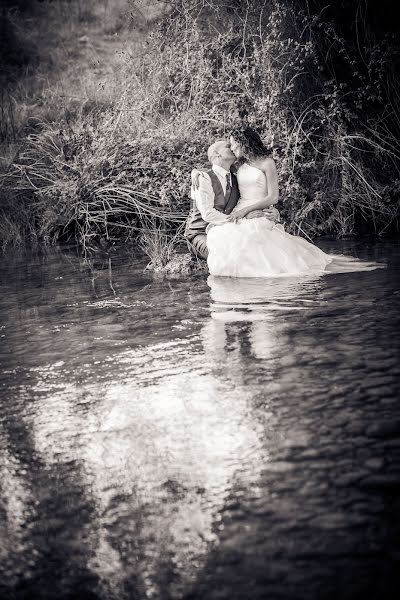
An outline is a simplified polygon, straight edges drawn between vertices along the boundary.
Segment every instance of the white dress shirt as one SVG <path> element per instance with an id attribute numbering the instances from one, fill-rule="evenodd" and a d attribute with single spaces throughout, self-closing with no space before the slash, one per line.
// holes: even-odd
<path id="1" fill-rule="evenodd" d="M 193 184 L 191 190 L 191 197 L 194 199 L 204 221 L 213 225 L 220 225 L 226 223 L 229 216 L 217 210 L 214 206 L 215 195 L 213 189 L 210 176 L 206 173 L 203 173 L 199 178 L 199 186 L 197 190 L 194 189 Z M 213 165 L 212 169 L 217 176 L 221 184 L 224 194 L 226 193 L 227 182 L 226 175 L 229 174 L 230 181 L 232 186 L 232 184 L 230 172 L 217 165 Z"/>

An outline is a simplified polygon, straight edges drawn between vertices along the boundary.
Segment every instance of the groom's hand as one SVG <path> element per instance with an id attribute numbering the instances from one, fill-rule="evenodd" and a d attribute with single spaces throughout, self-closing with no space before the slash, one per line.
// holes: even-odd
<path id="1" fill-rule="evenodd" d="M 241 219 L 246 217 L 246 216 L 249 212 L 248 207 L 244 209 L 234 210 L 228 217 L 228 222 L 232 222 L 235 223 L 239 221 Z"/>

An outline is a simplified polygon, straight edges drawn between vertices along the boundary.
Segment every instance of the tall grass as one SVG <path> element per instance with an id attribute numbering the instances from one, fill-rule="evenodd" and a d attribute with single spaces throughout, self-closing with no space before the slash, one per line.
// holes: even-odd
<path id="1" fill-rule="evenodd" d="M 177 249 L 180 245 L 183 249 L 186 245 L 183 234 L 184 228 L 184 224 L 182 224 L 174 231 L 169 230 L 154 217 L 149 223 L 149 227 L 143 229 L 139 237 L 138 246 L 149 259 L 148 269 L 155 271 L 164 271 L 165 267 L 169 264 L 176 255 Z"/>

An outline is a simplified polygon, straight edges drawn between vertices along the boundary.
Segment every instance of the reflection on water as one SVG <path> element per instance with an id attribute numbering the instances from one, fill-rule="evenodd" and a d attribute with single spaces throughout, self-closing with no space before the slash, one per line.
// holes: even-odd
<path id="1" fill-rule="evenodd" d="M 313 303 L 318 301 L 318 284 L 321 280 L 317 276 L 297 278 L 290 277 L 284 278 L 274 278 L 269 280 L 254 278 L 227 278 L 208 276 L 207 283 L 210 288 L 211 305 L 211 320 L 204 328 L 203 337 L 207 337 L 206 348 L 208 352 L 219 349 L 220 356 L 224 356 L 224 351 L 229 345 L 229 336 L 231 332 L 227 324 L 236 322 L 241 324 L 238 335 L 242 345 L 246 344 L 250 357 L 264 359 L 274 357 L 287 328 L 285 321 L 279 318 L 277 311 L 283 314 L 292 311 L 302 311 L 310 309 Z"/>
<path id="2" fill-rule="evenodd" d="M 224 321 L 241 321 L 268 320 L 273 317 L 273 311 L 307 310 L 316 299 L 321 278 L 317 276 L 289 277 L 283 277 L 267 279 L 252 278 L 226 278 L 209 276 L 207 282 L 210 288 L 212 302 L 212 318 Z"/>
<path id="3" fill-rule="evenodd" d="M 0 381 L 3 403 L 0 423 L 1 477 L 0 557 L 2 568 L 0 598 L 67 598 L 82 596 L 99 599 L 294 598 L 298 589 L 307 589 L 309 599 L 356 597 L 374 583 L 376 594 L 384 598 L 385 586 L 394 581 L 395 544 L 385 532 L 400 501 L 398 492 L 399 448 L 394 442 L 398 415 L 394 395 L 399 376 L 395 327 L 398 322 L 399 246 L 385 244 L 350 249 L 364 259 L 388 262 L 388 270 L 338 273 L 317 277 L 236 280 L 227 278 L 155 279 L 143 272 L 143 264 L 121 256 L 81 263 L 75 254 L 55 250 L 47 254 L 3 260 L 0 306 L 3 374 Z"/>
<path id="4" fill-rule="evenodd" d="M 187 346 L 166 343 L 150 347 L 152 376 L 146 371 L 146 381 L 136 378 L 137 367 L 144 364 L 142 350 L 113 355 L 113 367 L 120 376 L 109 382 L 100 397 L 98 385 L 76 387 L 63 380 L 62 371 L 44 370 L 37 374 L 40 384 L 33 388 L 33 395 L 44 391 L 53 392 L 37 403 L 30 424 L 36 448 L 50 465 L 61 461 L 76 461 L 83 465 L 97 517 L 92 516 L 92 530 L 87 535 L 93 554 L 89 565 L 101 578 L 107 573 L 107 583 L 117 590 L 129 572 L 115 549 L 126 538 L 133 536 L 140 547 L 141 563 L 133 566 L 133 572 L 139 570 L 145 597 L 161 594 L 157 581 L 163 569 L 176 571 L 176 590 L 191 582 L 204 562 L 209 545 L 217 540 L 218 510 L 222 507 L 232 485 L 255 481 L 263 459 L 267 458 L 261 444 L 259 427 L 251 421 L 247 396 L 226 388 L 216 387 L 214 378 L 206 372 L 194 373 L 185 357 Z M 83 394 L 87 404 L 95 404 L 90 411 L 76 412 L 76 398 Z M 182 363 L 178 375 L 167 367 L 172 355 Z M 245 473 L 238 468 L 242 457 L 248 455 Z M 147 519 L 138 530 L 136 521 L 143 519 Z M 115 498 L 122 499 L 116 507 Z"/>

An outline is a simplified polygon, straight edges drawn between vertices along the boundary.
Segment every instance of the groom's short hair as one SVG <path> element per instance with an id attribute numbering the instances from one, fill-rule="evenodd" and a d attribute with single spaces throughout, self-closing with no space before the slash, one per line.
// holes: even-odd
<path id="1" fill-rule="evenodd" d="M 226 144 L 226 140 L 220 139 L 221 140 L 216 140 L 214 143 L 209 146 L 207 153 L 209 162 L 212 163 L 213 158 L 217 150 L 217 146 L 222 143 L 225 144 Z"/>

